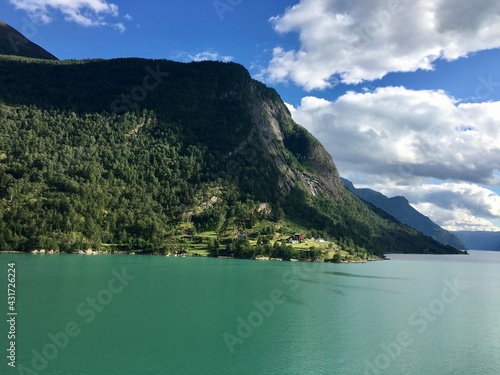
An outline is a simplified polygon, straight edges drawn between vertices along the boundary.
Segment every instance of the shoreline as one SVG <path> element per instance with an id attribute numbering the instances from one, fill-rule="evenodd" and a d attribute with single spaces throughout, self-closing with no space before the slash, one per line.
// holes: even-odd
<path id="1" fill-rule="evenodd" d="M 174 253 L 163 254 L 155 253 L 144 253 L 141 251 L 97 251 L 89 249 L 85 251 L 81 250 L 74 252 L 65 252 L 50 250 L 34 250 L 30 252 L 14 251 L 0 251 L 0 254 L 15 254 L 38 255 L 104 255 L 131 255 L 154 256 L 177 257 L 200 258 L 236 259 L 241 259 L 261 261 L 270 261 L 299 262 L 314 263 L 361 264 L 380 261 L 390 261 L 389 255 L 443 255 L 447 256 L 460 255 L 470 255 L 467 251 L 456 254 L 430 254 L 408 253 L 386 253 L 383 258 L 374 258 L 363 260 L 345 260 L 341 262 L 333 262 L 329 259 L 323 259 L 313 260 L 309 259 L 305 260 L 293 259 L 285 260 L 281 258 L 273 258 L 262 256 L 255 258 L 237 258 L 230 256 L 213 256 L 196 253 L 182 253 L 178 254 Z"/>
<path id="2" fill-rule="evenodd" d="M 102 251 L 96 251 L 89 249 L 85 251 L 81 250 L 74 252 L 65 252 L 50 250 L 34 250 L 30 252 L 14 251 L 0 251 L 0 254 L 15 254 L 38 255 L 107 255 L 134 255 L 153 256 L 176 257 L 201 258 L 235 259 L 240 259 L 262 261 L 304 262 L 307 263 L 336 263 L 329 260 L 320 259 L 318 260 L 313 260 L 309 259 L 305 260 L 294 259 L 286 260 L 279 258 L 262 257 L 252 258 L 237 258 L 230 256 L 215 256 L 203 255 L 196 253 L 188 253 L 174 254 L 170 253 L 166 254 L 152 253 L 144 253 L 141 251 L 114 251 L 110 252 Z M 362 264 L 377 261 L 391 260 L 385 257 L 383 258 L 360 260 L 351 260 L 339 262 L 335 264 L 348 264 L 352 263 L 357 264 Z"/>

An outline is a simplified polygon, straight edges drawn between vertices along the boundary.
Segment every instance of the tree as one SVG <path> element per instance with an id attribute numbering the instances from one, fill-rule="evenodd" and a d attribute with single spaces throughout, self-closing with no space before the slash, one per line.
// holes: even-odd
<path id="1" fill-rule="evenodd" d="M 321 250 L 318 248 L 314 246 L 313 246 L 309 248 L 309 252 L 311 260 L 314 261 L 320 258 L 321 254 Z"/>
<path id="2" fill-rule="evenodd" d="M 215 246 L 214 241 L 212 238 L 210 238 L 207 243 L 207 247 L 210 252 L 213 252 L 215 250 Z"/>
<path id="3" fill-rule="evenodd" d="M 336 251 L 333 258 L 333 263 L 341 263 L 342 261 L 342 257 L 340 251 Z"/>

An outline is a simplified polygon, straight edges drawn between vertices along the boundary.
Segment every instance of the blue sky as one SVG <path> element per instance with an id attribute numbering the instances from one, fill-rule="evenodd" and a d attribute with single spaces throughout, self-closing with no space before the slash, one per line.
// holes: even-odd
<path id="1" fill-rule="evenodd" d="M 2 0 L 0 4 L 0 18 L 61 59 L 133 57 L 158 58 L 186 61 L 209 58 L 241 63 L 258 79 L 275 88 L 289 106 L 294 119 L 318 137 L 332 155 L 342 175 L 352 180 L 358 186 L 374 188 L 390 196 L 405 195 L 415 207 L 447 229 L 500 230 L 500 124 L 496 119 L 500 117 L 500 3 L 495 0 L 482 0 L 478 3 L 464 0 L 270 0 L 170 0 L 166 1 L 74 0 Z"/>

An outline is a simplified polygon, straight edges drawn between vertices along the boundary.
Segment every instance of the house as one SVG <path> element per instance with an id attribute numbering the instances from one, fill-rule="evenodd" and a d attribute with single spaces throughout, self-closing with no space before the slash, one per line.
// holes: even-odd
<path id="1" fill-rule="evenodd" d="M 287 241 L 288 243 L 297 244 L 301 242 L 304 242 L 305 237 L 303 236 L 305 235 L 298 233 L 296 233 L 287 239 Z"/>
<path id="2" fill-rule="evenodd" d="M 246 240 L 247 238 L 247 234 L 243 233 L 239 233 L 241 234 L 238 234 L 237 238 L 240 240 Z"/>

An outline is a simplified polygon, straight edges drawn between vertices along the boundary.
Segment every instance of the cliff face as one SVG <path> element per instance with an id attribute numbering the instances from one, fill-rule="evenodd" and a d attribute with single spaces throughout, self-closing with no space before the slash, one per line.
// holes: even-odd
<path id="1" fill-rule="evenodd" d="M 270 89 L 265 89 L 269 91 L 268 96 L 265 100 L 255 100 L 252 105 L 253 109 L 252 115 L 255 126 L 247 141 L 248 145 L 262 153 L 279 171 L 278 187 L 286 196 L 295 186 L 313 196 L 320 195 L 325 195 L 335 199 L 339 197 L 343 189 L 337 169 L 331 157 L 320 143 L 305 129 L 294 123 L 288 110 L 284 104 L 274 91 Z M 262 85 L 254 81 L 253 85 Z"/>
<path id="2" fill-rule="evenodd" d="M 29 40 L 15 29 L 4 22 L 0 21 L 0 55 L 11 55 L 18 56 L 51 60 L 57 60 L 57 58 L 39 46 Z"/>

